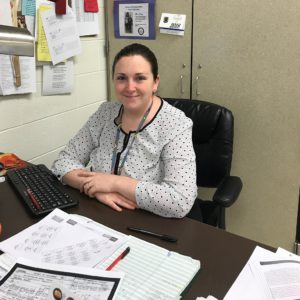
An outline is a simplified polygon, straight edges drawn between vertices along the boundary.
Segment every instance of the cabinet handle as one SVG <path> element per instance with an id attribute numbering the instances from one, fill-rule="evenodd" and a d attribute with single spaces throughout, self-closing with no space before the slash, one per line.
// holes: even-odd
<path id="1" fill-rule="evenodd" d="M 181 94 L 184 94 L 183 80 L 184 76 L 182 75 L 180 75 L 180 80 L 181 90 Z"/>
<path id="2" fill-rule="evenodd" d="M 197 76 L 196 79 L 196 95 L 199 96 L 200 95 L 199 86 L 199 76 Z"/>

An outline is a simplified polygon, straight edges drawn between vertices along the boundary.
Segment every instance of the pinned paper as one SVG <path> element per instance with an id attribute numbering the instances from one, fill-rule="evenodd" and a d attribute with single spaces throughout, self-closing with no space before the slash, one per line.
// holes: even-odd
<path id="1" fill-rule="evenodd" d="M 36 5 L 36 1 L 34 0 L 23 0 L 22 3 L 22 15 L 31 16 L 35 16 L 35 11 L 36 11 L 35 7 Z"/>
<path id="2" fill-rule="evenodd" d="M 43 86 L 42 95 L 51 95 L 64 94 L 71 93 L 73 89 L 74 73 L 73 61 L 67 61 L 66 63 L 60 64 L 54 66 L 48 65 L 43 65 Z"/>
<path id="3" fill-rule="evenodd" d="M 41 5 L 39 8 L 38 13 L 38 23 L 37 21 L 38 26 L 37 33 L 38 31 L 37 48 L 37 60 L 40 61 L 46 61 L 50 62 L 51 61 L 51 57 L 45 33 L 43 26 L 41 15 L 44 12 L 48 10 L 54 9 L 54 6 L 50 7 L 52 6 Z M 51 2 L 48 3 L 51 4 Z"/>
<path id="4" fill-rule="evenodd" d="M 57 16 L 53 10 L 47 10 L 42 13 L 41 17 L 43 24 L 44 31 L 46 36 L 50 54 L 53 65 L 55 65 L 69 58 L 77 55 L 81 53 L 81 45 L 79 35 L 77 29 L 75 17 L 71 9 L 67 8 L 67 15 Z"/>
<path id="5" fill-rule="evenodd" d="M 14 84 L 14 78 L 12 66 L 10 56 L 6 55 L 0 55 L 0 66 L 1 64 L 0 73 L 0 82 L 1 88 L 0 90 L 3 95 L 19 94 L 32 93 L 36 92 L 36 82 L 35 61 L 35 57 L 20 57 L 20 69 L 22 76 L 22 85 L 18 87 Z"/>
<path id="6" fill-rule="evenodd" d="M 84 9 L 84 4 L 82 0 L 72 0 L 72 10 L 75 16 L 76 16 L 76 20 L 78 31 L 80 36 L 95 35 L 99 34 L 99 29 L 98 14 L 96 13 L 85 12 Z"/>
<path id="7" fill-rule="evenodd" d="M 98 12 L 99 8 L 98 10 L 98 4 L 97 0 L 84 0 L 84 8 L 85 12 Z"/>
<path id="8" fill-rule="evenodd" d="M 176 14 L 162 13 L 159 25 L 160 30 L 160 34 L 161 33 L 184 36 L 184 34 L 186 18 L 186 15 L 182 14 Z"/>

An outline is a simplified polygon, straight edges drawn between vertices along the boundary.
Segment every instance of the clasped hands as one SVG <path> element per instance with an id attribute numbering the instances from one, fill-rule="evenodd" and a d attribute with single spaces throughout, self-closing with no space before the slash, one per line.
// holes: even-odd
<path id="1" fill-rule="evenodd" d="M 80 192 L 84 193 L 90 197 L 95 198 L 99 201 L 109 206 L 117 211 L 122 211 L 122 208 L 133 209 L 137 208 L 136 202 L 134 198 L 134 192 L 136 184 L 134 180 L 127 177 L 98 172 L 92 172 L 84 170 L 75 170 L 68 173 L 64 176 L 64 181 L 71 186 L 76 187 L 80 190 Z M 134 189 L 130 192 L 130 185 L 132 185 L 131 189 Z M 126 195 L 123 194 L 126 190 Z"/>

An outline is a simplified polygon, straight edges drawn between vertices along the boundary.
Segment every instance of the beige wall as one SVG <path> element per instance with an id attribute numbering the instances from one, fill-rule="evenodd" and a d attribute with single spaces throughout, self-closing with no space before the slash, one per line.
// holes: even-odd
<path id="1" fill-rule="evenodd" d="M 0 152 L 12 152 L 24 159 L 36 163 L 43 163 L 50 166 L 52 162 L 65 144 L 77 131 L 80 127 L 97 108 L 101 102 L 107 100 L 106 81 L 105 35 L 104 12 L 104 1 L 100 0 L 99 18 L 100 34 L 97 36 L 81 38 L 82 44 L 82 53 L 74 58 L 74 90 L 72 94 L 60 96 L 41 96 L 41 88 L 42 68 L 37 66 L 37 92 L 33 94 L 5 96 L 0 96 Z"/>

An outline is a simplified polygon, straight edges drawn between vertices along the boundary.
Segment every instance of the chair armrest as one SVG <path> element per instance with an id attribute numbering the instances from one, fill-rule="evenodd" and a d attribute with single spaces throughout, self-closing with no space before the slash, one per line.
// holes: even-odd
<path id="1" fill-rule="evenodd" d="M 218 187 L 214 194 L 213 199 L 213 201 L 222 206 L 223 207 L 229 207 L 235 202 L 239 195 L 241 191 L 243 185 L 241 180 L 239 177 L 235 176 L 227 176 Z"/>

